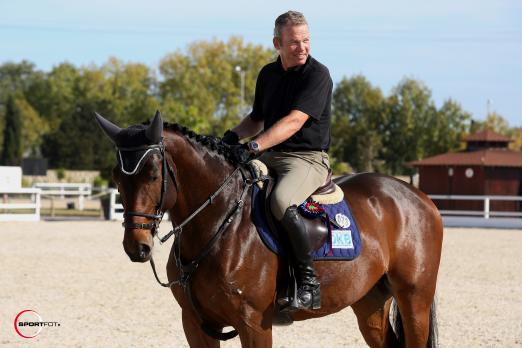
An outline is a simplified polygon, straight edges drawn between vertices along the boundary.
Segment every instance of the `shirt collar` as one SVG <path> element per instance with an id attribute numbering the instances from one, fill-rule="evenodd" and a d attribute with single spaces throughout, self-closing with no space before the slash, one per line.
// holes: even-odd
<path id="1" fill-rule="evenodd" d="M 279 56 L 278 55 L 277 62 L 277 67 L 278 65 L 280 71 L 284 73 L 299 73 L 304 72 L 306 68 L 310 65 L 311 58 L 313 58 L 309 54 L 305 63 L 306 64 L 296 66 L 289 68 L 285 71 L 282 65 L 281 57 Z"/>

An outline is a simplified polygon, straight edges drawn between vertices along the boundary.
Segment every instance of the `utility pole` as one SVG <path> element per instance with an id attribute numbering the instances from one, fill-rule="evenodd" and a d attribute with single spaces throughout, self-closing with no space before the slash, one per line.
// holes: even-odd
<path id="1" fill-rule="evenodd" d="M 245 81 L 245 71 L 241 68 L 242 67 L 238 65 L 235 67 L 235 71 L 240 75 L 240 109 L 239 107 L 240 116 L 243 116 L 243 113 L 245 109 L 244 97 Z"/>

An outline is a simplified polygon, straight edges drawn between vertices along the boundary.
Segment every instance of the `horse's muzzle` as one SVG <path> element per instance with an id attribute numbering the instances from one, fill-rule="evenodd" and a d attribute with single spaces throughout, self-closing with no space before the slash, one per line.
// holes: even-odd
<path id="1" fill-rule="evenodd" d="M 128 250 L 125 243 L 123 243 L 125 252 L 129 257 L 132 262 L 148 262 L 150 259 L 152 254 L 151 252 L 151 248 L 149 245 L 141 243 L 137 244 L 137 248 L 134 250 Z"/>

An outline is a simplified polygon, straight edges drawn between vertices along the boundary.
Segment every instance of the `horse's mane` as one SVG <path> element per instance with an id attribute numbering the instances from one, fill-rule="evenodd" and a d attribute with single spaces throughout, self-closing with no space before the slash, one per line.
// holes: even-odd
<path id="1" fill-rule="evenodd" d="M 188 139 L 192 139 L 203 146 L 212 153 L 222 156 L 224 159 L 233 164 L 237 164 L 231 158 L 230 149 L 226 144 L 222 142 L 221 138 L 216 137 L 211 135 L 202 135 L 195 132 L 184 126 L 180 125 L 176 123 L 170 123 L 164 122 L 164 129 L 175 131 L 179 133 Z"/>

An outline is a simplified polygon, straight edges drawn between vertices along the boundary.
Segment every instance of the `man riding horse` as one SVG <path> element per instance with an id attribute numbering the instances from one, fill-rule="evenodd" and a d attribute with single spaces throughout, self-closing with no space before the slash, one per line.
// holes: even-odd
<path id="1" fill-rule="evenodd" d="M 317 280 L 311 256 L 312 249 L 302 217 L 296 208 L 326 181 L 329 169 L 329 158 L 327 153 L 330 143 L 330 126 L 331 102 L 333 83 L 327 68 L 310 56 L 310 38 L 308 24 L 302 13 L 289 11 L 277 17 L 275 23 L 273 43 L 279 54 L 278 60 L 263 67 L 258 76 L 252 112 L 235 127 L 224 134 L 223 141 L 231 145 L 234 159 L 239 162 L 245 163 L 251 155 L 262 153 L 259 159 L 277 174 L 278 181 L 272 193 L 270 205 L 274 217 L 280 222 L 286 233 L 293 253 L 291 261 L 296 272 L 298 287 L 298 309 L 316 309 L 320 307 L 320 284 Z M 239 140 L 255 136 L 255 139 L 244 145 L 238 145 Z"/>

